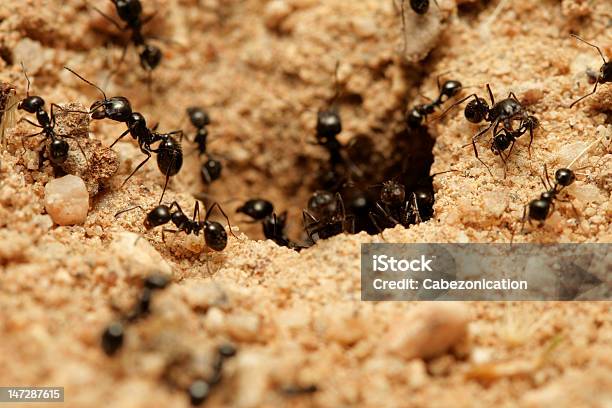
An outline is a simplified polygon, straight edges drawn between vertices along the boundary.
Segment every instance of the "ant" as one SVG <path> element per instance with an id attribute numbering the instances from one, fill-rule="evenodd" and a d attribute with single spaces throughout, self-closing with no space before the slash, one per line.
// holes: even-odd
<path id="1" fill-rule="evenodd" d="M 527 219 L 531 225 L 531 221 L 539 221 L 539 226 L 543 225 L 544 221 L 554 212 L 554 200 L 567 201 L 558 199 L 557 196 L 564 188 L 572 184 L 575 180 L 575 174 L 570 168 L 560 168 L 555 173 L 555 184 L 551 184 L 546 167 L 544 165 L 544 173 L 546 178 L 546 182 L 541 178 L 542 182 L 547 190 L 539 196 L 540 198 L 532 200 L 528 205 L 524 207 L 523 216 L 523 223 L 522 230 Z"/>
<path id="2" fill-rule="evenodd" d="M 142 33 L 142 27 L 154 17 L 155 13 L 141 20 L 142 8 L 140 0 L 110 0 L 112 1 L 121 20 L 126 23 L 124 27 L 111 17 L 107 15 L 97 8 L 93 7 L 95 11 L 101 15 L 122 31 L 131 30 L 131 40 L 134 45 L 138 47 L 143 47 L 139 54 L 139 58 L 141 67 L 150 74 L 159 64 L 162 58 L 162 53 L 159 47 L 147 43 Z M 123 62 L 129 43 L 124 46 L 119 65 Z"/>
<path id="3" fill-rule="evenodd" d="M 422 15 L 426 14 L 429 9 L 430 4 L 429 0 L 410 0 L 410 5 L 413 11 L 418 14 Z M 438 1 L 434 0 L 434 3 L 439 7 L 437 2 Z M 403 6 L 403 0 L 402 1 L 402 8 Z"/>
<path id="4" fill-rule="evenodd" d="M 45 101 L 42 97 L 29 95 L 29 92 L 31 83 L 27 74 L 25 67 L 22 62 L 22 69 L 27 82 L 26 97 L 17 103 L 17 109 L 36 115 L 36 123 L 26 118 L 21 118 L 19 122 L 24 121 L 31 125 L 41 129 L 41 131 L 24 137 L 29 138 L 43 135 L 50 140 L 49 148 L 50 160 L 53 164 L 60 165 L 68 159 L 69 145 L 66 141 L 59 138 L 63 138 L 74 139 L 73 137 L 69 135 L 57 134 L 54 129 L 56 124 L 56 120 L 54 108 L 57 108 L 63 111 L 71 112 L 54 103 L 51 103 L 50 114 L 44 109 Z M 83 156 L 87 159 L 86 155 L 77 139 L 75 140 Z"/>
<path id="5" fill-rule="evenodd" d="M 572 36 L 586 44 L 590 46 L 595 48 L 599 53 L 603 60 L 603 64 L 600 68 L 599 75 L 595 77 L 595 85 L 592 92 L 579 98 L 570 105 L 570 109 L 571 108 L 582 100 L 596 93 L 597 88 L 599 84 L 602 84 L 612 82 L 612 61 L 608 61 L 599 47 L 586 41 L 578 36 L 573 34 L 569 34 Z"/>
<path id="6" fill-rule="evenodd" d="M 207 399 L 211 392 L 211 388 L 220 382 L 225 361 L 235 355 L 237 351 L 235 347 L 232 344 L 226 343 L 217 347 L 216 355 L 212 365 L 212 375 L 206 380 L 202 379 L 198 379 L 192 382 L 188 389 L 188 393 L 190 398 L 190 402 L 192 406 L 197 406 L 202 404 Z"/>
<path id="7" fill-rule="evenodd" d="M 406 122 L 409 127 L 414 129 L 422 126 L 427 116 L 431 114 L 447 100 L 457 95 L 462 90 L 462 86 L 461 82 L 454 80 L 445 81 L 440 87 L 439 78 L 438 79 L 438 89 L 440 93 L 437 99 L 427 104 L 422 104 L 414 106 L 406 115 Z"/>
<path id="8" fill-rule="evenodd" d="M 174 201 L 169 206 L 160 204 L 147 213 L 144 223 L 145 228 L 148 230 L 171 222 L 175 225 L 176 229 L 170 229 L 166 228 L 162 229 L 162 239 L 165 243 L 165 232 L 176 233 L 183 231 L 183 232 L 197 236 L 203 230 L 204 239 L 206 246 L 215 251 L 223 251 L 227 245 L 228 237 L 224 227 L 218 222 L 208 220 L 215 207 L 219 209 L 227 221 L 231 233 L 235 236 L 231 229 L 231 225 L 227 216 L 220 206 L 216 203 L 212 204 L 211 208 L 206 211 L 206 216 L 203 222 L 200 220 L 199 207 L 199 202 L 196 201 L 193 216 L 191 220 L 183 212 L 178 202 Z M 123 213 L 130 211 L 136 208 L 143 210 L 139 205 L 119 212 L 114 215 L 116 217 Z"/>
<path id="9" fill-rule="evenodd" d="M 238 213 L 242 213 L 253 219 L 253 221 L 262 221 L 262 228 L 265 238 L 273 241 L 279 246 L 291 248 L 298 251 L 304 248 L 292 242 L 287 238 L 286 230 L 287 214 L 286 210 L 277 216 L 274 212 L 274 206 L 269 200 L 259 199 L 251 199 L 246 202 L 235 211 Z"/>
<path id="10" fill-rule="evenodd" d="M 125 330 L 124 322 L 131 323 L 142 317 L 146 316 L 150 310 L 150 303 L 153 291 L 164 289 L 169 283 L 169 278 L 161 274 L 153 274 L 146 277 L 144 281 L 143 290 L 133 310 L 124 318 L 113 322 L 106 327 L 102 334 L 101 341 L 103 350 L 108 356 L 112 356 L 122 347 L 124 338 Z"/>
<path id="11" fill-rule="evenodd" d="M 187 113 L 193 126 L 197 129 L 194 141 L 198 146 L 199 155 L 207 155 L 207 160 L 202 165 L 200 170 L 204 184 L 210 184 L 214 181 L 220 178 L 222 170 L 222 163 L 218 160 L 211 158 L 207 151 L 208 132 L 207 127 L 210 123 L 210 118 L 207 112 L 198 107 L 187 108 Z"/>
<path id="12" fill-rule="evenodd" d="M 514 145 L 514 141 L 523 134 L 529 131 L 530 139 L 528 150 L 530 155 L 534 131 L 539 123 L 538 119 L 534 116 L 528 114 L 514 93 L 510 92 L 508 97 L 496 103 L 491 89 L 489 84 L 485 84 L 491 101 L 491 108 L 485 99 L 480 97 L 476 94 L 472 94 L 456 102 L 447 109 L 440 117 L 445 116 L 447 112 L 462 103 L 471 98 L 464 110 L 464 115 L 469 122 L 476 124 L 485 121 L 491 123 L 472 138 L 472 144 L 475 156 L 487 169 L 492 175 L 488 166 L 480 159 L 476 145 L 476 141 L 490 130 L 493 129 L 493 133 L 491 148 L 495 155 L 499 155 L 505 166 L 506 160 L 501 152 Z M 517 130 L 513 129 L 512 121 L 519 120 L 520 124 Z M 501 124 L 502 129 L 498 130 Z M 499 134 L 505 132 L 502 136 Z"/>
<path id="13" fill-rule="evenodd" d="M 313 237 L 315 235 L 320 239 L 325 239 L 342 233 L 347 231 L 352 233 L 353 229 L 354 217 L 346 215 L 344 204 L 340 193 L 332 193 L 328 191 L 321 190 L 315 192 L 308 201 L 308 209 L 303 211 L 303 219 L 305 230 L 311 241 L 316 241 Z"/>
<path id="14" fill-rule="evenodd" d="M 383 182 L 379 200 L 375 204 L 375 212 L 371 211 L 369 217 L 378 230 L 382 231 L 379 222 L 384 221 L 384 225 L 391 227 L 400 224 L 405 227 L 422 221 L 420 214 L 416 193 L 412 193 L 412 203 L 406 199 L 406 190 L 404 186 L 396 181 L 391 180 Z"/>
<path id="15" fill-rule="evenodd" d="M 166 176 L 162 199 L 166 190 L 170 177 L 175 175 L 180 171 L 183 161 L 182 149 L 180 144 L 183 134 L 182 130 L 173 131 L 168 133 L 160 133 L 156 131 L 157 124 L 152 130 L 148 128 L 145 118 L 141 113 L 132 111 L 128 98 L 119 96 L 108 99 L 103 90 L 68 67 L 63 67 L 80 79 L 101 92 L 104 99 L 95 101 L 90 108 L 91 119 L 102 119 L 107 118 L 127 125 L 127 129 L 111 144 L 110 149 L 120 140 L 129 133 L 138 142 L 140 150 L 147 156 L 132 172 L 121 185 L 123 186 L 151 157 L 151 153 L 157 154 L 157 163 L 159 170 Z M 158 148 L 154 149 L 151 145 L 159 142 Z M 174 139 L 173 135 L 178 135 L 179 140 Z"/>

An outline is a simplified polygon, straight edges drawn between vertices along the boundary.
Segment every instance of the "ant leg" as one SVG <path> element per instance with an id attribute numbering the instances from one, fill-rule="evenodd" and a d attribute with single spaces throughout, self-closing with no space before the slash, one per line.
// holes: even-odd
<path id="1" fill-rule="evenodd" d="M 476 144 L 476 138 L 478 135 L 472 138 L 472 144 L 475 156 L 486 168 L 490 175 L 494 178 L 494 177 L 489 167 L 483 160 L 479 158 L 479 156 Z M 486 130 L 490 129 L 490 127 L 487 129 Z M 482 131 L 481 134 L 483 133 Z"/>
<path id="2" fill-rule="evenodd" d="M 597 88 L 599 83 L 599 79 L 596 83 L 595 81 L 595 85 L 591 93 L 585 95 L 575 101 L 571 104 L 570 104 L 569 108 L 571 108 L 578 103 L 584 99 L 596 93 Z"/>
<path id="3" fill-rule="evenodd" d="M 109 148 L 111 148 L 120 140 L 127 135 L 130 131 L 130 129 L 128 129 L 122 133 L 110 146 Z"/>
<path id="4" fill-rule="evenodd" d="M 441 114 L 441 115 L 434 119 L 434 121 L 440 120 L 442 118 L 451 110 L 458 105 L 473 97 L 477 100 L 478 98 L 477 94 L 473 93 L 473 94 L 467 96 L 454 103 Z"/>
<path id="5" fill-rule="evenodd" d="M 493 106 L 495 105 L 495 101 L 494 96 L 492 92 L 491 88 L 489 84 L 486 84 L 486 87 L 488 91 L 491 102 L 491 106 Z"/>
<path id="6" fill-rule="evenodd" d="M 534 131 L 533 126 L 529 126 L 530 139 L 528 147 L 528 151 L 529 159 L 531 159 L 531 148 L 534 136 Z"/>
<path id="7" fill-rule="evenodd" d="M 180 142 L 178 143 L 182 143 L 183 135 L 184 137 L 184 132 L 181 130 L 177 130 L 170 132 L 165 135 L 171 136 L 174 135 L 179 135 L 178 141 Z"/>
<path id="8" fill-rule="evenodd" d="M 200 201 L 196 201 L 194 209 L 193 220 L 194 221 L 196 221 L 196 218 L 198 222 L 202 221 L 200 219 L 199 202 Z"/>
<path id="9" fill-rule="evenodd" d="M 375 215 L 373 212 L 369 212 L 369 217 L 373 225 L 375 226 L 379 233 L 382 233 L 383 231 L 383 229 L 379 226 L 377 222 L 376 223 Z"/>
<path id="10" fill-rule="evenodd" d="M 414 192 L 412 193 L 413 199 L 413 205 L 414 203 L 413 211 L 415 214 L 415 219 L 416 223 L 422 223 L 422 218 L 420 214 L 420 210 L 419 210 L 417 198 L 415 193 Z"/>
<path id="11" fill-rule="evenodd" d="M 25 122 L 29 123 L 29 124 L 38 128 L 44 128 L 44 126 L 42 126 L 24 117 L 22 117 L 18 122 L 18 123 Z"/>
<path id="12" fill-rule="evenodd" d="M 125 180 L 122 184 L 120 188 L 124 188 L 123 187 L 132 176 L 151 158 L 151 154 L 147 151 L 143 151 L 146 155 L 147 153 L 147 158 L 140 163 Z"/>
<path id="13" fill-rule="evenodd" d="M 512 91 L 510 92 L 509 93 L 508 98 L 513 98 L 515 101 L 519 102 L 518 98 L 517 97 L 513 91 Z"/>
<path id="14" fill-rule="evenodd" d="M 310 228 L 313 224 L 317 224 L 319 221 L 311 214 L 306 210 L 302 210 L 303 216 L 303 220 L 304 228 L 310 240 L 314 243 L 315 241 L 312 235 L 312 232 Z M 311 219 L 308 222 L 307 218 Z"/>
<path id="15" fill-rule="evenodd" d="M 206 214 L 205 221 L 207 221 L 210 215 L 216 206 L 216 208 L 218 208 L 221 213 L 226 220 L 227 221 L 229 230 L 232 235 L 233 236 L 237 239 L 239 239 L 233 232 L 233 230 L 230 221 L 228 217 L 220 205 L 216 202 L 211 205 L 210 209 L 207 209 Z"/>
<path id="16" fill-rule="evenodd" d="M 26 79 L 27 83 L 26 96 L 29 97 L 29 92 L 30 86 L 31 84 L 24 65 L 23 61 L 19 64 L 21 64 L 22 70 Z"/>
<path id="17" fill-rule="evenodd" d="M 114 25 L 121 31 L 125 31 L 125 29 L 115 20 L 111 17 L 100 10 L 96 7 L 95 6 L 91 6 L 93 9 L 103 17 L 109 21 Z"/>
<path id="18" fill-rule="evenodd" d="M 544 164 L 544 172 L 545 176 L 548 186 L 545 185 L 545 187 L 548 189 L 552 189 L 556 187 L 552 184 L 552 183 L 549 177 L 549 175 L 547 170 L 547 166 L 548 165 Z"/>
<path id="19" fill-rule="evenodd" d="M 165 234 L 166 232 L 175 234 L 181 232 L 177 229 L 173 229 L 163 228 L 162 231 L 162 240 L 165 244 Z"/>
<path id="20" fill-rule="evenodd" d="M 127 209 L 117 212 L 114 216 L 116 218 L 120 215 L 127 212 L 131 211 L 135 209 L 140 209 L 141 211 L 145 211 L 140 205 L 136 205 L 138 206 L 131 207 Z"/>

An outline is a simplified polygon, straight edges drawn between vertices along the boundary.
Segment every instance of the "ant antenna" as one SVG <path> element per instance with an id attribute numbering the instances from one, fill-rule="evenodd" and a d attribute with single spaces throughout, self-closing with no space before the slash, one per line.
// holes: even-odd
<path id="1" fill-rule="evenodd" d="M 25 77 L 27 82 L 27 86 L 26 95 L 27 96 L 29 97 L 30 81 L 25 68 L 23 61 L 20 62 Z"/>
<path id="2" fill-rule="evenodd" d="M 607 61 L 602 51 L 598 46 L 591 43 L 574 34 L 570 34 L 571 36 L 588 45 L 595 48 L 599 53 L 603 60 L 604 64 L 608 62 Z"/>
<path id="3" fill-rule="evenodd" d="M 335 93 L 333 98 L 330 104 L 331 105 L 333 106 L 336 102 L 340 95 L 340 88 L 338 76 L 338 73 L 340 62 L 341 61 L 337 60 L 335 66 L 334 73 Z"/>
<path id="4" fill-rule="evenodd" d="M 73 74 L 86 83 L 94 87 L 100 91 L 104 97 L 105 100 L 107 100 L 107 97 L 105 93 L 101 88 L 83 77 L 77 73 L 73 70 L 65 66 L 64 67 L 64 68 Z"/>
<path id="5" fill-rule="evenodd" d="M 120 215 L 127 212 L 131 211 L 135 209 L 140 209 L 141 211 L 145 211 L 140 205 L 136 205 L 138 206 L 131 207 L 127 209 L 123 210 L 120 211 L 115 214 L 115 218 L 116 218 Z"/>

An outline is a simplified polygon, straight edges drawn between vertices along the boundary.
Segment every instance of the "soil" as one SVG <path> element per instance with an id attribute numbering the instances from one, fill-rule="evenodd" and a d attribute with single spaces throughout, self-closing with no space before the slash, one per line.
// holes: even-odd
<path id="1" fill-rule="evenodd" d="M 375 242 L 612 242 L 612 155 L 610 151 L 612 87 L 601 83 L 596 94 L 570 109 L 570 103 L 593 89 L 586 69 L 597 72 L 602 63 L 597 51 L 569 36 L 572 32 L 599 45 L 605 55 L 612 56 L 612 11 L 608 0 L 437 1 L 423 17 L 406 7 L 403 25 L 399 5 L 392 1 L 234 0 L 143 0 L 144 15 L 157 14 L 144 29 L 163 50 L 162 62 L 149 79 L 133 46 L 119 65 L 123 46 L 130 38 L 81 0 L 4 0 L 0 6 L 0 78 L 4 107 L 25 96 L 26 84 L 20 63 L 28 70 L 31 95 L 41 95 L 47 103 L 90 105 L 102 95 L 61 67 L 67 66 L 103 88 L 107 96 L 128 96 L 133 108 L 164 131 L 183 129 L 185 162 L 165 193 L 165 201 L 177 201 L 188 215 L 193 211 L 194 194 L 203 193 L 222 204 L 234 227 L 226 250 L 215 254 L 205 249 L 201 238 L 169 233 L 163 243 L 161 229 L 145 230 L 143 211 L 117 212 L 138 205 L 148 210 L 158 203 L 165 179 L 152 160 L 123 186 L 123 181 L 143 158 L 135 141 L 127 137 L 108 150 L 126 125 L 106 120 L 91 120 L 84 148 L 99 151 L 95 172 L 81 173 L 80 151 L 71 144 L 75 170 L 53 168 L 45 158 L 46 144 L 29 137 L 33 126 L 18 119 L 32 116 L 21 111 L 5 112 L 0 157 L 0 384 L 7 386 L 64 386 L 66 407 L 117 407 L 190 406 L 185 390 L 193 376 L 207 375 L 217 344 L 229 341 L 237 346 L 238 355 L 226 363 L 222 379 L 205 406 L 263 406 L 514 407 L 606 407 L 612 405 L 612 325 L 609 302 L 466 302 L 470 315 L 467 336 L 434 358 L 411 358 L 387 352 L 385 341 L 405 328 L 396 322 L 420 305 L 414 302 L 360 302 L 360 243 Z M 366 135 L 373 143 L 373 157 L 432 157 L 431 173 L 454 170 L 434 177 L 435 213 L 431 220 L 406 228 L 399 226 L 379 234 L 341 234 L 298 252 L 262 240 L 261 228 L 234 212 L 247 198 L 264 197 L 289 214 L 289 236 L 303 241 L 302 214 L 327 154 L 315 141 L 316 112 L 337 105 L 343 119 L 342 144 Z M 520 138 L 505 166 L 484 141 L 478 144 L 479 156 L 492 172 L 474 156 L 470 138 L 480 129 L 465 120 L 461 106 L 428 123 L 423 139 L 403 141 L 405 109 L 437 95 L 436 77 L 460 79 L 466 90 L 487 98 L 486 83 L 498 100 L 512 92 L 540 122 L 529 150 L 529 135 Z M 86 179 L 91 196 L 89 213 L 83 225 L 57 227 L 44 209 L 44 184 L 64 171 L 76 172 Z M 599 137 L 597 142 L 574 164 L 578 180 L 566 190 L 571 203 L 560 203 L 543 227 L 520 225 L 525 204 L 542 192 L 543 165 L 550 171 L 566 165 Z M 107 324 L 132 307 L 141 290 L 143 278 L 155 271 L 171 275 L 173 284 L 153 297 L 150 316 L 128 327 L 123 348 L 111 358 L 103 353 L 99 338 Z M 208 186 L 202 183 L 186 107 L 205 106 L 211 117 L 209 149 L 225 163 L 221 179 Z M 289 393 L 286 388 L 316 386 L 315 393 Z M 117 20 L 110 1 L 95 5 Z M 12 85 L 18 98 L 4 98 Z"/>

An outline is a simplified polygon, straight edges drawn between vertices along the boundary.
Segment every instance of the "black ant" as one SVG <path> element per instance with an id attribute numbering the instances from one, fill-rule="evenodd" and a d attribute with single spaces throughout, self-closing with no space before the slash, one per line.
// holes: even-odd
<path id="1" fill-rule="evenodd" d="M 474 93 L 456 102 L 445 111 L 440 117 L 441 119 L 449 110 L 471 98 L 464 110 L 464 115 L 469 122 L 477 124 L 483 121 L 490 122 L 488 126 L 472 138 L 472 144 L 476 158 L 490 171 L 488 166 L 480 159 L 476 145 L 476 141 L 490 130 L 493 129 L 493 134 L 491 148 L 495 155 L 499 155 L 505 165 L 505 159 L 502 152 L 513 144 L 516 139 L 529 130 L 530 140 L 528 149 L 530 153 L 534 131 L 539 123 L 538 119 L 534 116 L 528 114 L 514 93 L 510 92 L 508 97 L 496 103 L 489 84 L 486 87 L 488 91 L 491 102 L 491 108 L 484 98 L 479 97 Z M 519 128 L 514 130 L 512 122 L 519 119 L 520 123 Z M 505 132 L 500 138 L 500 132 Z M 499 125 L 503 127 L 499 131 Z"/>
<path id="2" fill-rule="evenodd" d="M 143 47 L 139 54 L 140 64 L 142 68 L 150 74 L 159 64 L 162 58 L 162 53 L 159 47 L 147 43 L 142 33 L 142 27 L 153 18 L 155 14 L 149 16 L 141 20 L 142 8 L 140 0 L 110 0 L 112 1 L 121 20 L 126 23 L 124 27 L 111 17 L 107 15 L 95 7 L 92 8 L 113 24 L 121 31 L 130 30 L 132 43 L 137 47 Z M 129 44 L 125 44 L 119 65 L 123 62 Z"/>
<path id="3" fill-rule="evenodd" d="M 555 182 L 553 185 L 550 181 L 546 167 L 544 165 L 544 173 L 546 178 L 546 182 L 541 178 L 542 182 L 547 190 L 539 196 L 541 197 L 533 200 L 524 208 L 523 215 L 523 227 L 526 220 L 528 220 L 531 225 L 531 221 L 537 221 L 541 227 L 544 222 L 554 211 L 554 201 L 558 199 L 557 196 L 562 190 L 564 188 L 572 184 L 575 180 L 575 174 L 570 168 L 560 168 L 555 173 Z"/>
<path id="4" fill-rule="evenodd" d="M 150 303 L 153 292 L 164 289 L 169 283 L 169 278 L 161 274 L 153 274 L 146 277 L 144 281 L 143 290 L 136 304 L 131 312 L 125 317 L 108 325 L 105 329 L 102 334 L 101 342 L 103 350 L 108 356 L 112 356 L 120 349 L 123 344 L 125 331 L 125 323 L 131 323 L 142 317 L 146 316 L 150 310 Z"/>
<path id="5" fill-rule="evenodd" d="M 406 115 L 406 122 L 409 127 L 414 129 L 422 126 L 427 116 L 431 114 L 447 100 L 455 96 L 463 89 L 461 82 L 454 80 L 445 81 L 441 86 L 438 78 L 438 89 L 440 93 L 437 99 L 427 104 L 422 104 L 414 106 Z"/>
<path id="6" fill-rule="evenodd" d="M 50 140 L 49 148 L 50 160 L 53 164 L 60 165 L 68 159 L 69 145 L 65 140 L 59 139 L 62 138 L 74 139 L 69 135 L 61 135 L 55 132 L 56 119 L 54 109 L 57 108 L 63 111 L 71 112 L 54 103 L 51 103 L 50 114 L 44 109 L 45 101 L 41 96 L 30 96 L 29 91 L 31 83 L 24 66 L 22 62 L 22 69 L 27 82 L 26 97 L 17 103 L 17 109 L 36 115 L 36 123 L 26 118 L 21 118 L 19 122 L 24 121 L 31 125 L 41 129 L 41 131 L 24 137 L 24 139 L 43 135 Z M 88 160 L 79 142 L 75 139 L 80 150 L 86 160 Z M 13 107 L 9 107 L 7 111 Z"/>
<path id="7" fill-rule="evenodd" d="M 579 102 L 584 99 L 596 93 L 597 88 L 599 84 L 602 84 L 612 82 L 612 61 L 607 61 L 603 53 L 599 47 L 586 41 L 578 36 L 573 34 L 569 34 L 572 36 L 586 44 L 595 48 L 599 53 L 603 60 L 603 64 L 600 68 L 599 74 L 600 75 L 596 76 L 595 85 L 592 92 L 579 98 L 570 105 L 570 109 Z"/>
<path id="8" fill-rule="evenodd" d="M 382 183 L 382 188 L 380 194 L 380 199 L 376 202 L 375 211 L 371 211 L 369 214 L 371 221 L 380 232 L 385 228 L 394 226 L 400 224 L 405 227 L 422 221 L 420 216 L 416 194 L 412 192 L 412 202 L 406 199 L 406 190 L 404 186 L 397 181 L 391 180 Z"/>
<path id="9" fill-rule="evenodd" d="M 305 230 L 311 241 L 315 242 L 314 235 L 319 239 L 324 239 L 346 232 L 353 232 L 354 217 L 346 215 L 343 199 L 339 193 L 334 194 L 328 191 L 319 190 L 315 192 L 308 201 L 308 209 L 303 211 L 303 219 Z"/>
<path id="10" fill-rule="evenodd" d="M 231 230 L 231 225 L 227 216 L 220 206 L 216 203 L 212 204 L 211 208 L 206 211 L 206 216 L 204 221 L 200 221 L 199 202 L 196 201 L 193 216 L 191 220 L 184 213 L 178 203 L 175 201 L 168 205 L 160 204 L 147 213 L 144 223 L 145 228 L 148 230 L 171 222 L 175 225 L 176 229 L 170 229 L 166 228 L 162 229 L 162 240 L 165 241 L 165 232 L 176 233 L 183 231 L 183 232 L 197 236 L 203 230 L 204 240 L 207 246 L 215 251 L 222 251 L 226 247 L 228 238 L 224 227 L 218 222 L 208 220 L 216 206 L 227 220 L 231 234 L 235 236 Z M 143 210 L 139 205 L 119 212 L 114 216 L 116 217 L 125 212 L 130 211 L 136 208 Z"/>
<path id="11" fill-rule="evenodd" d="M 426 14 L 429 9 L 430 4 L 429 0 L 410 0 L 410 5 L 413 11 L 418 14 L 422 15 Z M 434 3 L 439 7 L 437 2 L 438 1 L 434 0 Z"/>
<path id="12" fill-rule="evenodd" d="M 261 221 L 263 233 L 266 239 L 274 241 L 277 245 L 294 249 L 298 251 L 304 248 L 292 242 L 288 237 L 286 232 L 287 212 L 285 211 L 278 215 L 274 213 L 274 206 L 270 201 L 263 199 L 250 199 L 237 209 L 236 212 L 245 214 L 255 221 Z"/>
<path id="13" fill-rule="evenodd" d="M 222 163 L 218 160 L 211 157 L 207 152 L 208 132 L 207 126 L 210 124 L 210 118 L 206 111 L 198 107 L 191 107 L 186 109 L 191 122 L 197 130 L 194 140 L 198 147 L 199 154 L 208 156 L 206 160 L 202 165 L 200 170 L 204 184 L 210 184 L 214 181 L 220 178 L 222 170 Z"/>
<path id="14" fill-rule="evenodd" d="M 122 96 L 116 96 L 108 98 L 102 89 L 90 81 L 86 79 L 68 67 L 63 67 L 67 70 L 89 85 L 92 86 L 102 93 L 104 99 L 95 101 L 91 106 L 88 114 L 90 114 L 92 119 L 98 120 L 103 119 L 108 119 L 122 123 L 127 123 L 132 113 L 132 108 L 128 99 Z"/>
<path id="15" fill-rule="evenodd" d="M 207 380 L 201 379 L 197 379 L 191 383 L 188 389 L 188 393 L 190 398 L 190 402 L 192 406 L 197 406 L 202 404 L 207 399 L 210 394 L 212 387 L 216 385 L 221 381 L 223 368 L 225 361 L 235 355 L 237 351 L 235 347 L 228 343 L 226 343 L 221 345 L 217 348 L 216 355 L 213 361 L 212 368 L 212 375 Z"/>

